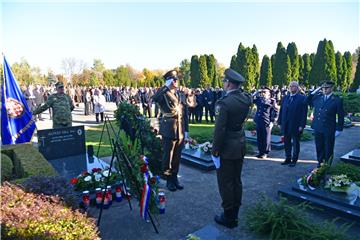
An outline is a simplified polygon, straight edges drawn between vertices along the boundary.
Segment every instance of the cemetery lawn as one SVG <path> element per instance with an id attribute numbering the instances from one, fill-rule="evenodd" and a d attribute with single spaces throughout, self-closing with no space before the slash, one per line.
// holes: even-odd
<path id="1" fill-rule="evenodd" d="M 94 153 L 96 156 L 98 149 L 99 143 L 103 127 L 103 124 L 99 124 L 98 126 L 87 126 L 86 129 L 86 145 L 93 145 L 94 147 Z M 112 154 L 111 146 L 109 137 L 105 129 L 102 139 L 98 157 L 102 157 L 111 156 Z M 112 121 L 112 125 L 117 133 L 118 131 L 118 126 L 116 125 L 116 121 Z M 114 134 L 111 134 L 111 138 L 114 138 Z M 109 129 L 111 129 L 110 127 L 109 125 Z"/>
<path id="2" fill-rule="evenodd" d="M 189 136 L 197 141 L 197 143 L 212 142 L 213 136 L 214 127 L 214 123 L 208 123 L 210 124 L 204 123 L 200 124 L 189 124 Z"/>

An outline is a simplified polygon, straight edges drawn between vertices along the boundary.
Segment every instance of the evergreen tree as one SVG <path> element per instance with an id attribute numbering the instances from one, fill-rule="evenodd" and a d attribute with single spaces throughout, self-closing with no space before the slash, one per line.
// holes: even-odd
<path id="1" fill-rule="evenodd" d="M 337 85 L 340 87 L 341 91 L 345 92 L 347 88 L 348 81 L 347 76 L 347 65 L 346 61 L 344 57 L 342 57 L 342 71 L 341 80 L 340 84 Z"/>
<path id="2" fill-rule="evenodd" d="M 270 87 L 272 82 L 272 69 L 271 62 L 268 56 L 266 55 L 265 54 L 262 60 L 260 74 L 259 86 L 266 86 Z"/>
<path id="3" fill-rule="evenodd" d="M 309 80 L 311 85 L 319 85 L 322 81 L 327 80 L 331 80 L 336 82 L 337 75 L 336 72 L 336 65 L 334 49 L 332 42 L 325 39 L 324 40 L 319 42 L 316 55 L 315 56 L 314 63 L 310 73 Z"/>
<path id="4" fill-rule="evenodd" d="M 215 87 L 217 83 L 215 82 L 216 78 L 215 58 L 213 54 L 209 54 L 211 55 L 205 55 L 206 57 L 207 69 L 207 73 L 209 81 L 212 87 Z"/>
<path id="5" fill-rule="evenodd" d="M 360 54 L 356 55 L 358 56 L 356 68 L 355 75 L 354 79 L 351 85 L 351 89 L 350 90 L 354 92 L 360 87 Z"/>
<path id="6" fill-rule="evenodd" d="M 299 70 L 300 66 L 298 52 L 296 45 L 294 42 L 292 42 L 288 44 L 287 49 L 286 51 L 290 59 L 291 67 L 291 81 L 296 80 L 294 81 L 298 81 L 300 72 Z"/>
<path id="7" fill-rule="evenodd" d="M 190 85 L 192 88 L 196 88 L 199 87 L 200 81 L 199 63 L 199 59 L 197 55 L 193 55 L 191 59 L 190 68 L 190 72 L 191 80 Z"/>
<path id="8" fill-rule="evenodd" d="M 302 81 L 301 83 L 308 87 L 310 86 L 309 81 L 309 77 L 312 65 L 311 63 L 311 59 L 310 55 L 306 53 L 302 57 L 303 62 L 302 75 Z"/>
<path id="9" fill-rule="evenodd" d="M 346 64 L 347 68 L 345 73 L 346 79 L 346 88 L 341 90 L 346 91 L 351 87 L 353 81 L 352 76 L 352 56 L 350 52 L 348 51 L 347 51 L 344 53 L 343 60 Z"/>
<path id="10" fill-rule="evenodd" d="M 338 51 L 335 56 L 336 65 L 337 73 L 337 78 L 336 85 L 339 86 L 343 87 L 345 82 L 344 75 L 343 62 L 343 58 L 342 54 Z"/>
<path id="11" fill-rule="evenodd" d="M 232 58 L 231 65 L 232 69 L 233 69 L 242 75 L 246 80 L 246 81 L 243 85 L 244 89 L 247 90 L 251 90 L 252 87 L 255 87 L 256 83 L 255 74 L 255 58 L 254 54 L 253 49 L 252 49 L 248 47 L 245 48 L 240 42 L 238 49 L 235 62 Z M 256 51 L 256 46 L 255 49 Z"/>
<path id="12" fill-rule="evenodd" d="M 259 56 L 257 48 L 255 44 L 254 44 L 252 48 L 253 62 L 252 66 L 254 67 L 254 82 L 256 89 L 259 85 L 260 69 Z"/>
<path id="13" fill-rule="evenodd" d="M 237 68 L 236 55 L 233 55 L 231 59 L 230 66 L 231 69 L 236 70 Z"/>
<path id="14" fill-rule="evenodd" d="M 281 42 L 279 42 L 277 46 L 277 47 L 273 69 L 274 69 L 273 74 L 273 84 L 276 85 L 282 86 L 286 86 L 290 83 L 291 79 L 291 66 L 290 59 L 287 55 L 286 50 L 283 46 Z"/>
<path id="15" fill-rule="evenodd" d="M 273 81 L 274 75 L 273 77 L 274 71 L 275 58 L 275 54 L 272 55 L 270 61 L 271 59 L 271 65 L 272 77 L 273 75 L 272 80 L 272 84 L 274 84 Z"/>
<path id="16" fill-rule="evenodd" d="M 207 65 L 206 57 L 205 55 L 201 55 L 199 59 L 199 69 L 200 79 L 199 86 L 203 88 L 207 87 L 208 83 L 209 85 L 210 83 L 208 76 Z"/>
<path id="17" fill-rule="evenodd" d="M 298 57 L 299 61 L 299 80 L 298 78 L 299 83 L 304 85 L 304 78 L 303 74 L 304 64 L 304 60 L 303 60 L 301 55 L 299 53 Z"/>
<path id="18" fill-rule="evenodd" d="M 183 59 L 185 60 L 181 61 L 179 70 L 179 74 L 181 82 L 181 85 L 184 86 L 189 87 L 190 85 L 191 76 L 190 75 L 190 63 L 188 59 Z"/>

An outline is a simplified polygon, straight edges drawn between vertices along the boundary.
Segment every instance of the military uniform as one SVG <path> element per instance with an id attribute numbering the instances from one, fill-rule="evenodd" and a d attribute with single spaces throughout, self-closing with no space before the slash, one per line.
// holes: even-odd
<path id="1" fill-rule="evenodd" d="M 239 89 L 227 91 L 224 97 L 220 98 L 216 103 L 215 110 L 216 119 L 213 143 L 212 155 L 216 157 L 220 156 L 220 166 L 217 170 L 217 175 L 219 191 L 222 199 L 222 206 L 224 210 L 224 214 L 219 217 L 215 216 L 215 221 L 228 227 L 233 227 L 237 226 L 237 217 L 242 197 L 242 189 L 241 174 L 243 161 L 246 149 L 245 144 L 244 123 L 248 115 L 252 102 L 252 98 L 250 94 L 246 93 Z M 226 78 L 230 81 L 239 82 L 245 81 L 241 75 L 230 69 L 226 69 L 225 74 Z"/>
<path id="2" fill-rule="evenodd" d="M 74 108 L 73 102 L 72 101 L 69 95 L 65 94 L 62 94 L 56 93 L 54 94 L 49 96 L 47 100 L 44 104 L 33 111 L 33 115 L 42 113 L 43 112 L 49 108 L 51 108 L 53 112 L 53 128 L 57 128 L 70 127 L 72 126 L 72 116 L 71 112 Z M 58 83 L 57 87 L 61 86 Z"/>
<path id="3" fill-rule="evenodd" d="M 163 174 L 167 181 L 167 186 L 169 190 L 174 191 L 178 189 L 184 188 L 179 184 L 177 176 L 181 157 L 181 152 L 183 147 L 185 128 L 188 123 L 188 119 L 184 112 L 181 96 L 175 89 L 170 90 L 168 86 L 162 86 L 153 97 L 153 101 L 159 105 L 162 115 L 159 132 L 162 137 L 163 150 L 164 150 L 162 162 Z M 177 71 L 170 71 L 163 76 L 167 80 L 177 77 Z"/>
<path id="4" fill-rule="evenodd" d="M 335 131 L 342 131 L 344 123 L 344 112 L 342 99 L 338 96 L 335 96 L 332 92 L 330 96 L 326 97 L 326 95 L 320 93 L 315 95 L 311 94 L 307 97 L 307 102 L 310 106 L 314 108 L 314 118 L 311 126 L 314 130 L 315 142 L 317 155 L 318 165 L 319 165 L 323 162 L 331 164 L 333 156 L 334 151 L 335 137 Z M 322 85 L 322 87 L 333 86 L 333 82 L 327 82 Z M 337 115 L 337 121 L 335 120 Z"/>

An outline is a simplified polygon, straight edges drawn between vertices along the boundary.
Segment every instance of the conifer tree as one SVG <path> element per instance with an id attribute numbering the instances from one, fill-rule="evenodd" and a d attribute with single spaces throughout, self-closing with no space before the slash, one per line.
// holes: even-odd
<path id="1" fill-rule="evenodd" d="M 199 59 L 199 69 L 200 79 L 199 86 L 203 88 L 207 87 L 207 86 L 210 82 L 208 77 L 207 64 L 206 57 L 205 55 L 201 55 Z"/>
<path id="2" fill-rule="evenodd" d="M 291 81 L 293 80 L 298 81 L 300 72 L 299 70 L 300 66 L 298 52 L 296 45 L 294 42 L 292 42 L 288 44 L 287 49 L 286 51 L 290 59 L 291 69 Z"/>
<path id="3" fill-rule="evenodd" d="M 270 87 L 272 83 L 272 69 L 271 62 L 268 56 L 266 55 L 265 54 L 262 60 L 261 67 L 260 75 L 259 86 L 259 87 L 263 86 L 267 86 Z"/>
<path id="4" fill-rule="evenodd" d="M 199 64 L 199 59 L 197 55 L 193 55 L 191 59 L 190 68 L 190 72 L 191 80 L 190 85 L 192 88 L 196 88 L 199 87 L 200 81 Z"/>

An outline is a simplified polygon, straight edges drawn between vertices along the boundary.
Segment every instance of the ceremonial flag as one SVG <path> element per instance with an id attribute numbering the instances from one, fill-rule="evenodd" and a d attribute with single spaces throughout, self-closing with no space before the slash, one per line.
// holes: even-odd
<path id="1" fill-rule="evenodd" d="M 16 144 L 23 143 L 31 141 L 34 131 L 36 127 L 34 120 L 32 118 L 32 114 L 28 106 L 25 98 L 12 72 L 10 67 L 7 62 L 4 55 L 3 60 L 3 80 L 1 92 L 1 136 L 3 145 L 10 144 Z"/>

